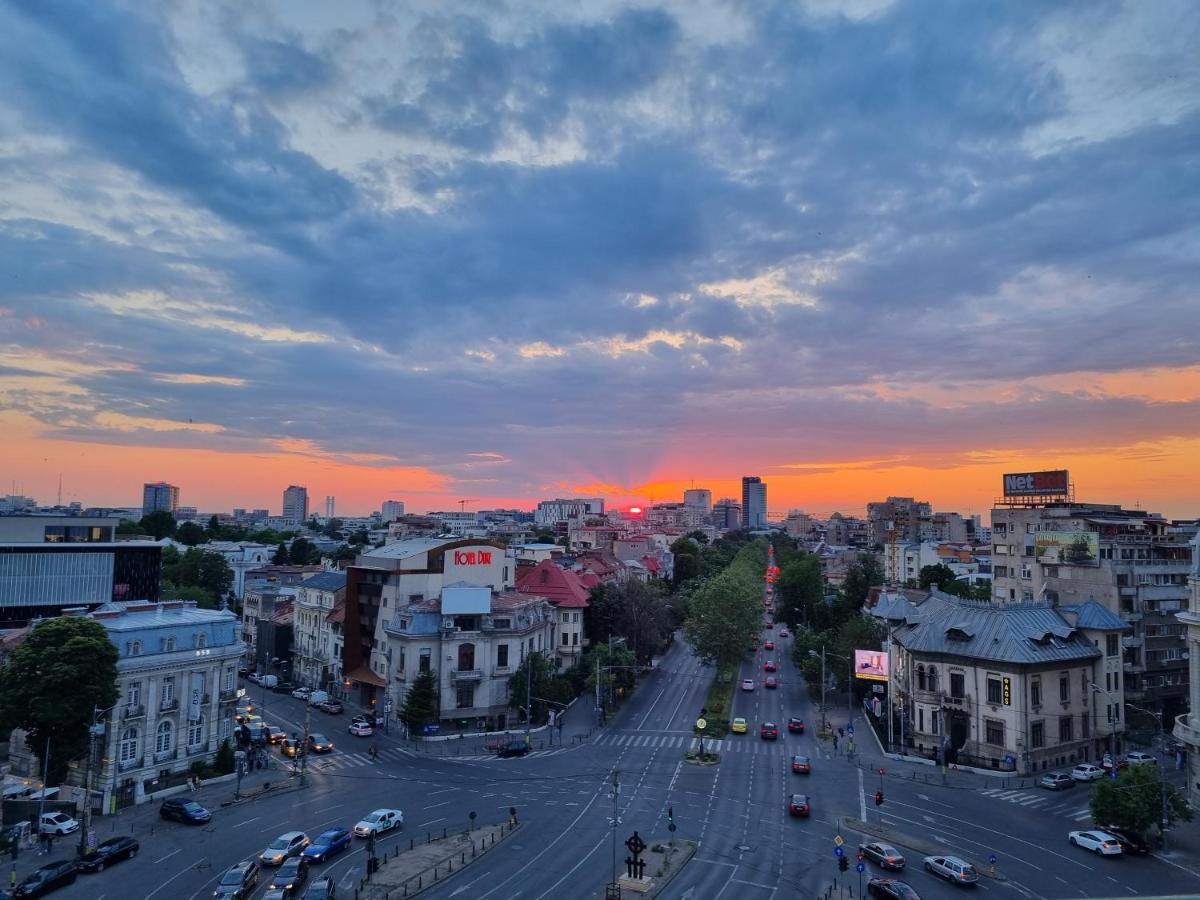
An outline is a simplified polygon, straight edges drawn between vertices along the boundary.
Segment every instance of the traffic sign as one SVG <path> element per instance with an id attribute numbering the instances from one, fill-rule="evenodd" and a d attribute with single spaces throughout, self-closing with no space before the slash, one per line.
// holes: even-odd
<path id="1" fill-rule="evenodd" d="M 839 834 L 832 840 L 839 849 L 844 843 L 844 838 Z"/>
<path id="2" fill-rule="evenodd" d="M 989 855 L 988 859 L 989 865 L 995 865 L 997 862 L 997 857 L 994 853 Z"/>
<path id="3" fill-rule="evenodd" d="M 701 717 L 702 718 L 698 718 L 695 725 L 696 729 L 701 731 L 705 730 L 707 726 L 707 722 L 705 718 Z"/>
<path id="4" fill-rule="evenodd" d="M 835 856 L 840 857 L 844 856 L 845 851 L 843 847 L 839 845 L 835 847 Z"/>
<path id="5" fill-rule="evenodd" d="M 847 734 L 852 736 L 855 732 L 854 733 L 854 728 L 852 724 L 848 724 L 846 730 Z"/>
<path id="6" fill-rule="evenodd" d="M 856 871 L 860 874 L 864 873 L 865 867 L 865 863 L 860 862 L 856 866 Z"/>

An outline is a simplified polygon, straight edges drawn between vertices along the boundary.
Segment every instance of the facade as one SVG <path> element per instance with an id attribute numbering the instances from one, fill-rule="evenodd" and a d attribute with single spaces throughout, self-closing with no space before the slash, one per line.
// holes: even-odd
<path id="1" fill-rule="evenodd" d="M 584 498 L 562 499 L 540 501 L 534 513 L 534 523 L 544 527 L 565 529 L 571 519 L 604 516 L 604 498 Z"/>
<path id="2" fill-rule="evenodd" d="M 685 506 L 692 509 L 699 510 L 705 521 L 707 523 L 712 513 L 713 503 L 711 490 L 702 488 L 698 489 L 693 488 L 684 491 L 683 502 Z"/>
<path id="3" fill-rule="evenodd" d="M 20 515 L 0 515 L 0 543 L 112 543 L 115 539 L 115 530 L 120 521 L 120 517 L 106 516 L 59 515 L 28 514 Z"/>
<path id="4" fill-rule="evenodd" d="M 0 544 L 0 627 L 19 627 L 33 618 L 57 616 L 67 607 L 96 607 L 108 602 L 133 600 L 156 601 L 159 596 L 162 545 L 154 542 L 131 542 L 112 543 Z"/>
<path id="5" fill-rule="evenodd" d="M 382 502 L 381 513 L 382 522 L 391 522 L 405 515 L 405 505 L 403 501 L 391 500 L 386 500 Z"/>
<path id="6" fill-rule="evenodd" d="M 932 508 L 928 502 L 918 501 L 911 497 L 888 497 L 885 501 L 869 503 L 867 507 L 867 539 L 870 546 L 883 546 L 893 541 L 921 542 L 922 538 L 922 526 L 932 519 Z"/>
<path id="7" fill-rule="evenodd" d="M 577 572 L 564 569 L 547 559 L 534 566 L 521 567 L 516 582 L 517 591 L 523 595 L 546 598 L 554 607 L 557 618 L 557 636 L 554 646 L 556 666 L 559 670 L 566 669 L 577 663 L 587 643 L 584 637 L 584 620 L 590 591 Z"/>
<path id="8" fill-rule="evenodd" d="M 1132 625 L 1132 632 L 1123 638 L 1127 699 L 1165 714 L 1168 722 L 1184 712 L 1189 690 L 1186 627 L 1177 617 L 1188 605 L 1188 577 L 1193 565 L 1193 546 L 1187 542 L 1197 533 L 1196 522 L 1173 522 L 1143 510 L 1127 510 L 1118 506 L 1064 501 L 1039 505 L 1013 504 L 992 509 L 993 600 L 1000 604 L 1042 599 L 1061 604 L 1078 604 L 1092 598 Z"/>
<path id="9" fill-rule="evenodd" d="M 1200 807 L 1200 665 L 1192 665 L 1190 671 L 1190 699 L 1189 712 L 1178 715 L 1174 721 L 1173 737 L 1184 746 L 1187 768 L 1186 785 L 1189 799 L 1193 808 Z M 1187 610 L 1179 613 L 1177 617 L 1187 630 L 1188 655 L 1190 660 L 1200 660 L 1200 534 L 1196 534 L 1190 542 L 1192 550 L 1192 564 L 1188 579 L 1189 598 Z"/>
<path id="10" fill-rule="evenodd" d="M 899 740 L 907 751 L 939 761 L 1034 774 L 1123 752 L 1125 714 L 1121 673 L 1121 636 L 1129 626 L 1097 602 L 1058 608 L 1045 602 L 1002 605 L 964 600 L 935 591 L 916 605 L 908 597 L 882 598 L 872 613 L 887 623 L 890 680 L 901 721 Z"/>
<path id="11" fill-rule="evenodd" d="M 177 511 L 179 496 L 179 487 L 165 482 L 145 483 L 143 489 L 142 515 L 144 516 L 155 511 L 167 511 L 173 514 Z"/>
<path id="12" fill-rule="evenodd" d="M 282 518 L 291 520 L 297 523 L 305 522 L 309 516 L 309 501 L 306 487 L 302 486 L 291 485 L 283 491 L 282 506 Z"/>
<path id="13" fill-rule="evenodd" d="M 752 530 L 765 528 L 767 524 L 767 487 L 758 476 L 743 476 L 742 481 L 741 526 L 746 529 Z"/>
<path id="14" fill-rule="evenodd" d="M 263 624 L 271 622 L 277 609 L 294 601 L 299 589 L 295 586 L 286 586 L 273 583 L 263 586 L 247 586 L 242 601 L 240 637 L 245 647 L 247 658 L 265 671 L 267 665 L 277 658 L 285 658 L 276 653 L 269 652 L 272 648 L 259 648 L 259 640 Z"/>
<path id="15" fill-rule="evenodd" d="M 203 550 L 221 554 L 234 572 L 234 582 L 231 589 L 237 599 L 241 599 L 244 593 L 247 573 L 251 571 L 270 564 L 277 548 L 252 542 L 214 541 L 202 546 Z"/>
<path id="16" fill-rule="evenodd" d="M 330 690 L 341 682 L 340 642 L 334 632 L 334 623 L 330 618 L 335 608 L 345 600 L 346 573 L 342 572 L 323 572 L 307 578 L 298 586 L 295 603 L 293 624 L 294 632 L 293 641 L 295 660 L 292 673 L 298 683 L 315 689 Z"/>
<path id="17" fill-rule="evenodd" d="M 742 506 L 735 498 L 722 498 L 714 504 L 712 515 L 712 522 L 715 527 L 722 530 L 734 530 L 742 527 Z"/>

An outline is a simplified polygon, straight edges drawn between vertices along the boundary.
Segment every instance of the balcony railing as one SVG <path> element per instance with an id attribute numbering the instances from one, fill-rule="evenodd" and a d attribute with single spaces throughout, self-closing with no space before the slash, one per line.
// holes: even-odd
<path id="1" fill-rule="evenodd" d="M 145 707 L 141 705 L 128 705 L 121 709 L 121 719 L 132 719 L 144 717 L 146 713 Z"/>
<path id="2" fill-rule="evenodd" d="M 482 670 L 477 669 L 457 669 L 452 671 L 452 680 L 456 682 L 467 681 L 481 681 L 483 676 Z"/>
<path id="3" fill-rule="evenodd" d="M 1195 753 L 1200 747 L 1200 713 L 1194 712 L 1190 714 L 1183 714 L 1176 717 L 1173 736 L 1179 740 L 1190 745 Z"/>
<path id="4" fill-rule="evenodd" d="M 160 711 L 164 712 L 177 709 L 180 702 L 175 698 L 168 699 L 162 700 L 160 704 Z"/>
<path id="5" fill-rule="evenodd" d="M 237 694 L 236 689 L 231 688 L 229 689 L 224 689 L 219 693 L 219 702 L 230 702 L 237 699 Z"/>
<path id="6" fill-rule="evenodd" d="M 155 752 L 153 757 L 155 764 L 169 761 L 175 757 L 176 751 L 172 749 L 160 752 Z"/>
<path id="7" fill-rule="evenodd" d="M 559 645 L 557 648 L 557 652 L 563 655 L 576 655 L 582 652 L 582 648 L 578 645 Z"/>
<path id="8" fill-rule="evenodd" d="M 143 763 L 143 758 L 139 758 L 123 761 L 119 761 L 117 765 L 117 770 L 123 772 L 142 767 Z"/>

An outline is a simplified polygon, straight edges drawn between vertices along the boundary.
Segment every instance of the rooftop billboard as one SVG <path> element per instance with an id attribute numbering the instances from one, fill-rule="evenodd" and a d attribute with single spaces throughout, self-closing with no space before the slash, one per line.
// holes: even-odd
<path id="1" fill-rule="evenodd" d="M 1050 470 L 1034 472 L 1003 474 L 1003 492 L 1005 497 L 1063 495 L 1069 495 L 1069 470 Z"/>
<path id="2" fill-rule="evenodd" d="M 855 676 L 860 679 L 876 681 L 889 681 L 888 662 L 888 653 L 877 650 L 862 650 L 856 649 L 854 653 L 855 663 Z"/>
<path id="3" fill-rule="evenodd" d="M 1098 533 L 1089 531 L 1039 531 L 1034 534 L 1034 545 L 1035 557 L 1039 563 L 1052 565 L 1099 566 Z"/>

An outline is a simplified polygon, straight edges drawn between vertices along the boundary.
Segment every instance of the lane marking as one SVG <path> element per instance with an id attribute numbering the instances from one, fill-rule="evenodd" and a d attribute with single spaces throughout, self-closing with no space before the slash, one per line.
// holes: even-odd
<path id="1" fill-rule="evenodd" d="M 156 865 L 165 861 L 166 860 L 179 853 L 182 852 L 182 848 L 178 848 L 172 852 L 154 861 Z"/>
<path id="2" fill-rule="evenodd" d="M 229 827 L 238 828 L 251 823 L 257 821 L 261 818 L 257 816 L 252 818 L 236 824 Z"/>

